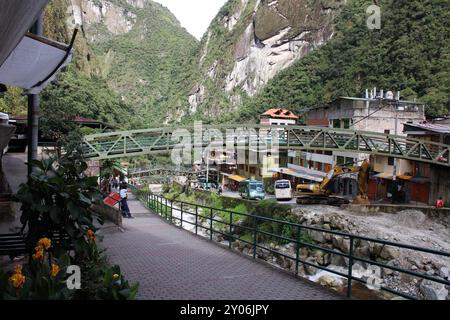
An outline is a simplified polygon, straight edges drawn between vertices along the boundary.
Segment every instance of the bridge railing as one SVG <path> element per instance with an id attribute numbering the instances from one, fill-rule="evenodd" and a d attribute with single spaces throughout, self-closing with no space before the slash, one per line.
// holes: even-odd
<path id="1" fill-rule="evenodd" d="M 205 126 L 197 133 L 195 127 L 173 128 L 168 127 L 164 128 L 107 133 L 85 136 L 83 144 L 83 153 L 86 158 L 102 159 L 158 153 L 167 153 L 174 149 L 182 148 L 180 137 L 176 138 L 173 134 L 177 129 L 184 129 L 188 134 L 200 137 L 195 146 L 206 147 L 211 145 L 211 139 L 219 131 L 222 135 L 223 141 L 216 142 L 217 147 L 224 147 L 230 139 L 236 144 L 256 138 L 258 142 L 268 148 L 274 147 L 283 150 L 316 150 L 364 153 L 387 156 L 436 164 L 450 167 L 450 146 L 435 142 L 381 133 L 357 131 L 351 130 L 301 126 L 274 126 L 252 125 L 228 125 L 224 126 Z M 237 128 L 244 128 L 244 134 L 237 132 Z M 227 132 L 231 136 L 226 136 Z"/>
<path id="2" fill-rule="evenodd" d="M 354 283 L 358 282 L 377 292 L 384 291 L 396 296 L 414 300 L 422 298 L 415 293 L 397 289 L 387 284 L 380 273 L 387 274 L 397 273 L 401 278 L 425 280 L 449 286 L 450 282 L 445 279 L 416 271 L 384 261 L 379 257 L 384 250 L 406 250 L 413 254 L 425 254 L 444 259 L 449 264 L 450 252 L 441 251 L 351 234 L 343 232 L 330 230 L 262 216 L 248 214 L 178 201 L 172 201 L 160 196 L 135 190 L 140 200 L 144 202 L 146 206 L 167 221 L 182 228 L 187 225 L 191 225 L 191 231 L 197 234 L 201 233 L 212 241 L 214 240 L 213 235 L 220 235 L 228 240 L 228 247 L 232 249 L 232 242 L 239 241 L 249 246 L 249 252 L 255 260 L 261 256 L 261 251 L 266 251 L 291 262 L 291 270 L 296 276 L 300 275 L 299 271 L 301 266 L 313 268 L 334 274 L 347 280 L 346 293 L 348 297 L 352 297 Z M 331 257 L 331 254 L 345 260 L 346 270 L 340 268 L 330 269 L 328 263 L 315 263 L 302 255 L 304 249 L 320 252 Z M 343 244 L 343 251 L 339 251 L 323 244 L 311 240 L 311 235 L 315 233 L 335 239 Z M 373 267 L 373 276 L 362 276 L 353 270 L 357 262 Z M 271 239 L 276 242 L 293 245 L 295 254 L 291 254 L 276 247 L 268 246 L 269 241 L 261 241 L 264 239 Z M 368 258 L 361 254 L 363 244 L 379 249 L 378 256 Z M 218 212 L 227 214 L 226 220 L 217 216 Z M 246 218 L 246 224 L 238 223 L 238 218 Z M 263 223 L 269 223 L 273 225 L 273 229 L 266 228 Z M 251 235 L 251 237 L 242 237 L 242 230 Z"/>

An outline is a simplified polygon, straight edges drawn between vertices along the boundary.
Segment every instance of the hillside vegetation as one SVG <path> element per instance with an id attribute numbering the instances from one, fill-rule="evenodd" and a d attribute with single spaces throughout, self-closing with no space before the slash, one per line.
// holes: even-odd
<path id="1" fill-rule="evenodd" d="M 401 90 L 404 99 L 417 99 L 427 104 L 427 116 L 437 116 L 447 114 L 450 108 L 450 31 L 447 24 L 450 19 L 450 3 L 445 0 L 420 1 L 416 0 L 381 0 L 382 14 L 382 26 L 380 30 L 369 30 L 366 25 L 366 7 L 372 1 L 350 0 L 336 21 L 336 33 L 333 39 L 323 47 L 313 52 L 273 78 L 258 96 L 250 100 L 235 114 L 224 116 L 221 121 L 242 121 L 255 120 L 261 112 L 270 107 L 287 107 L 300 114 L 309 108 L 325 104 L 340 96 L 361 96 L 366 88 L 378 87 L 387 90 Z"/>
<path id="2" fill-rule="evenodd" d="M 366 8 L 374 2 L 367 0 L 327 1 L 291 0 L 267 1 L 245 0 L 229 0 L 217 15 L 200 43 L 183 28 L 169 10 L 151 0 L 76 0 L 86 6 L 88 14 L 75 44 L 74 60 L 57 82 L 43 92 L 41 105 L 43 118 L 57 115 L 89 117 L 111 123 L 123 129 L 153 127 L 173 123 L 188 123 L 200 119 L 206 122 L 256 122 L 263 111 L 272 107 L 286 107 L 301 115 L 307 109 L 328 103 L 340 96 L 361 96 L 366 88 L 378 87 L 387 90 L 401 90 L 404 99 L 416 99 L 426 103 L 428 117 L 448 114 L 450 107 L 450 2 L 446 0 L 386 0 L 378 1 L 382 9 L 382 25 L 380 30 L 368 30 Z M 69 0 L 52 0 L 45 10 L 45 36 L 68 44 L 72 31 L 66 27 Z M 10 88 L 4 99 L 0 99 L 0 110 L 18 114 L 26 114 L 26 98 L 21 95 L 21 90 Z M 271 78 L 256 85 L 260 71 L 259 65 L 267 66 L 273 57 L 284 56 L 279 72 L 263 71 Z M 279 47 L 291 42 L 306 46 L 298 47 L 302 54 L 293 57 L 292 63 L 286 59 L 286 50 Z M 110 9 L 115 6 L 109 18 L 93 19 L 95 5 L 101 8 L 107 4 Z M 281 37 L 276 44 L 266 43 L 263 55 L 256 47 L 267 39 L 277 39 Z M 274 2 L 281 16 L 286 16 L 286 22 L 273 12 Z M 248 63 L 244 69 L 235 67 L 246 58 Z M 302 38 L 305 30 L 312 32 L 307 40 Z"/>

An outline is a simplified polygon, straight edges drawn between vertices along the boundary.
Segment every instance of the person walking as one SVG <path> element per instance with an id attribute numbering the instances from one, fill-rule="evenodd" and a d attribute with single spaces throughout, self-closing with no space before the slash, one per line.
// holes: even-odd
<path id="1" fill-rule="evenodd" d="M 119 192 L 121 200 L 121 206 L 122 214 L 124 218 L 128 218 L 133 219 L 133 217 L 131 215 L 130 210 L 128 206 L 127 199 L 128 191 L 128 187 L 127 183 L 123 182 L 122 182 L 120 186 L 120 192 Z"/>

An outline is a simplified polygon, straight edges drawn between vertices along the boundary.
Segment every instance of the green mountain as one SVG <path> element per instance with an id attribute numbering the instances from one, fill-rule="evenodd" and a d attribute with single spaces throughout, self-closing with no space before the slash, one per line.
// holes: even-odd
<path id="1" fill-rule="evenodd" d="M 390 0 L 378 1 L 381 7 L 381 29 L 369 30 L 366 24 L 367 18 L 366 9 L 373 1 L 349 0 L 333 23 L 335 32 L 330 42 L 318 49 L 313 51 L 271 79 L 261 92 L 252 99 L 247 99 L 234 114 L 225 115 L 220 121 L 255 121 L 260 113 L 269 107 L 283 106 L 301 114 L 303 110 L 327 103 L 340 96 L 361 96 L 366 88 L 378 87 L 387 90 L 400 90 L 404 99 L 416 99 L 427 104 L 427 116 L 439 116 L 447 114 L 450 109 L 450 30 L 447 25 L 450 20 L 450 2 L 443 0 L 424 1 L 414 0 Z"/>
<path id="2" fill-rule="evenodd" d="M 161 125 L 169 108 L 179 109 L 183 98 L 187 96 L 188 90 L 186 84 L 190 75 L 189 66 L 193 62 L 194 52 L 197 47 L 197 40 L 186 31 L 166 8 L 149 0 L 52 0 L 46 10 L 46 35 L 64 42 L 69 42 L 71 30 L 67 29 L 67 20 L 71 19 L 73 24 L 78 24 L 81 30 L 75 45 L 75 59 L 67 72 L 61 75 L 58 82 L 43 93 L 43 109 L 49 111 L 61 105 L 70 106 L 71 113 L 115 123 L 124 128 L 135 128 Z"/>
<path id="3" fill-rule="evenodd" d="M 365 89 L 375 87 L 387 90 L 400 90 L 404 99 L 418 99 L 428 104 L 428 116 L 447 114 L 450 108 L 450 35 L 450 3 L 445 0 L 387 0 L 377 1 L 381 8 L 381 29 L 370 30 L 366 23 L 368 16 L 366 9 L 375 2 L 367 0 L 230 0 L 220 9 L 200 43 L 183 28 L 170 11 L 161 5 L 149 0 L 52 0 L 45 13 L 45 35 L 66 43 L 70 41 L 71 29 L 66 26 L 68 18 L 81 25 L 81 32 L 75 44 L 75 58 L 66 72 L 42 94 L 43 116 L 67 116 L 74 114 L 114 123 L 123 128 L 140 128 L 175 123 L 188 123 L 200 119 L 206 122 L 238 122 L 257 121 L 260 113 L 269 107 L 287 107 L 300 114 L 305 110 L 327 103 L 342 95 L 361 96 Z M 0 110 L 25 112 L 27 103 L 18 90 L 10 89 L 5 99 L 0 99 Z"/>
<path id="4" fill-rule="evenodd" d="M 334 33 L 334 21 L 341 11 L 345 1 L 337 0 L 316 1 L 302 0 L 280 0 L 276 1 L 260 0 L 230 0 L 222 8 L 212 22 L 201 42 L 197 57 L 197 74 L 188 99 L 188 116 L 183 119 L 187 122 L 197 118 L 209 122 L 217 116 L 237 112 L 262 90 L 273 77 L 313 51 L 318 49 L 332 38 Z"/>

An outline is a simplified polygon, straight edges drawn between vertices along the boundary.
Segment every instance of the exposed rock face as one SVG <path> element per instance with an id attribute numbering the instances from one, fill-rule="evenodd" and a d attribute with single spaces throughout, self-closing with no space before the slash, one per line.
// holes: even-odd
<path id="1" fill-rule="evenodd" d="M 92 42 L 96 40 L 101 34 L 101 30 L 97 29 L 99 24 L 104 25 L 109 32 L 114 35 L 124 34 L 130 31 L 136 23 L 136 14 L 130 12 L 125 8 L 114 3 L 115 2 L 104 0 L 71 0 L 73 13 L 76 22 L 83 26 L 83 30 L 88 33 L 88 39 Z M 127 3 L 137 8 L 143 8 L 146 0 L 127 0 Z"/>
<path id="2" fill-rule="evenodd" d="M 238 108 L 241 100 L 236 98 L 236 89 L 242 95 L 254 96 L 279 72 L 287 68 L 313 50 L 324 44 L 332 38 L 334 29 L 333 22 L 345 2 L 340 0 L 330 1 L 282 0 L 271 1 L 267 0 L 230 0 L 227 4 L 227 10 L 220 13 L 213 22 L 205 38 L 200 60 L 203 76 L 198 85 L 207 81 L 213 81 L 215 86 L 221 89 L 229 105 L 228 110 Z M 189 97 L 190 110 L 200 110 L 202 106 L 194 103 L 203 99 Z M 215 57 L 210 46 L 219 46 L 222 55 Z M 214 64 L 205 65 L 211 58 L 216 58 Z M 222 108 L 222 112 L 228 111 Z"/>
<path id="3" fill-rule="evenodd" d="M 313 6 L 304 1 L 292 0 L 281 0 L 268 2 L 262 1 L 254 14 L 253 20 L 248 26 L 237 45 L 235 54 L 236 60 L 233 70 L 227 78 L 225 87 L 226 91 L 230 91 L 239 86 L 250 96 L 256 94 L 271 79 L 280 71 L 288 67 L 297 60 L 328 41 L 332 37 L 333 31 L 332 21 L 335 15 L 332 8 L 324 10 L 323 4 L 317 0 Z M 338 8 L 337 1 L 334 6 L 334 11 Z"/>

